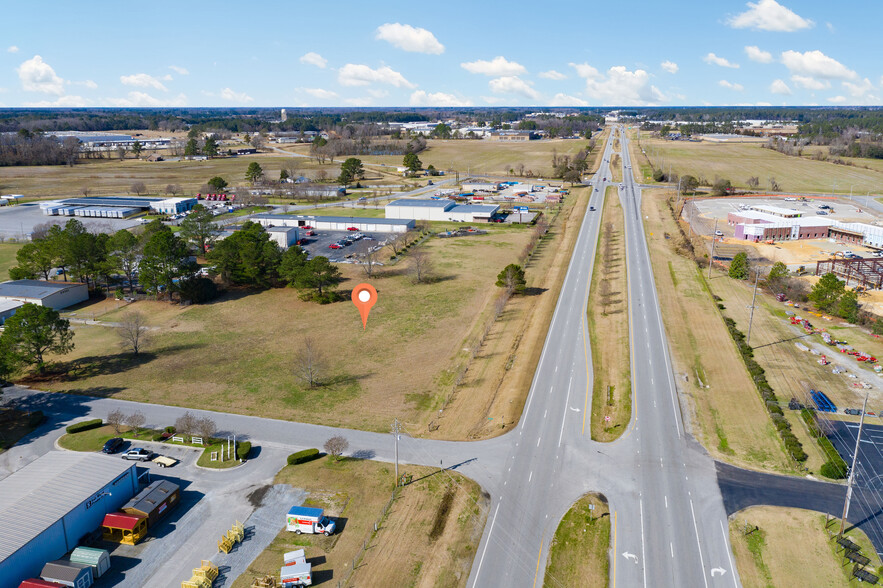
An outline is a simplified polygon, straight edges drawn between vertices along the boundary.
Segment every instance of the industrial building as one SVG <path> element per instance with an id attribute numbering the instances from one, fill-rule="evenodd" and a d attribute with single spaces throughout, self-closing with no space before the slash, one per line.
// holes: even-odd
<path id="1" fill-rule="evenodd" d="M 1 325 L 12 316 L 14 315 L 16 311 L 24 305 L 24 303 L 16 300 L 0 300 L 0 325 Z"/>
<path id="2" fill-rule="evenodd" d="M 385 214 L 388 219 L 406 219 L 440 221 L 476 222 L 490 222 L 499 211 L 500 205 L 460 205 L 450 200 L 402 199 L 391 202 L 385 206 Z"/>
<path id="3" fill-rule="evenodd" d="M 281 249 L 285 250 L 298 242 L 300 238 L 300 230 L 296 227 L 264 225 L 265 230 L 268 234 L 271 241 L 275 242 Z M 241 229 L 241 226 L 233 226 L 217 232 L 215 236 L 215 241 L 221 241 L 231 236 Z"/>
<path id="4" fill-rule="evenodd" d="M 181 197 L 171 198 L 147 197 L 83 197 L 52 201 L 40 202 L 40 208 L 44 215 L 53 216 L 73 216 L 107 218 L 127 218 L 133 215 L 148 212 L 163 214 L 176 214 L 190 210 L 198 203 L 197 199 Z"/>
<path id="5" fill-rule="evenodd" d="M 465 182 L 460 185 L 463 192 L 498 192 L 500 189 L 500 183 L 478 182 Z"/>
<path id="6" fill-rule="evenodd" d="M 0 304 L 7 302 L 33 303 L 42 306 L 47 306 L 56 310 L 62 309 L 79 303 L 88 300 L 89 296 L 87 286 L 81 283 L 63 282 L 24 279 L 8 281 L 0 283 Z"/>
<path id="7" fill-rule="evenodd" d="M 385 218 L 348 217 L 330 216 L 270 214 L 257 214 L 251 216 L 250 220 L 257 222 L 266 227 L 310 227 L 317 230 L 345 231 L 353 228 L 363 232 L 407 232 L 415 227 L 414 220 L 395 219 Z"/>
<path id="8" fill-rule="evenodd" d="M 96 453 L 51 451 L 0 481 L 0 561 L 0 578 L 3 586 L 14 586 L 25 579 L 39 576 L 45 564 L 60 558 L 76 547 L 81 538 L 95 531 L 101 524 L 106 513 L 115 511 L 135 494 L 139 485 L 135 463 Z"/>
<path id="9" fill-rule="evenodd" d="M 727 223 L 734 227 L 735 239 L 754 241 L 814 239 L 831 238 L 841 242 L 874 248 L 883 249 L 883 227 L 862 223 L 850 223 L 834 220 L 827 216 L 816 216 L 804 217 L 800 211 L 768 206 L 754 206 L 747 210 L 727 213 Z"/>

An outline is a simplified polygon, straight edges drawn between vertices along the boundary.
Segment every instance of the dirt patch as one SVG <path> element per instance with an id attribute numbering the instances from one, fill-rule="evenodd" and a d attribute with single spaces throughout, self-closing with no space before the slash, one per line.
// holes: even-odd
<path id="1" fill-rule="evenodd" d="M 850 578 L 852 565 L 844 565 L 841 548 L 834 541 L 840 521 L 832 518 L 826 529 L 826 515 L 816 512 L 799 509 L 762 506 L 749 508 L 734 514 L 730 521 L 730 538 L 740 577 L 745 588 L 775 586 L 863 586 L 857 580 Z M 868 570 L 874 573 L 881 563 L 868 538 L 861 530 L 848 528 L 847 537 L 862 547 L 861 553 L 872 560 Z"/>
<path id="2" fill-rule="evenodd" d="M 257 488 L 251 492 L 247 495 L 247 499 L 251 505 L 255 507 L 259 507 L 263 504 L 263 500 L 267 492 L 270 490 L 271 486 L 269 485 L 264 485 Z"/>
<path id="3" fill-rule="evenodd" d="M 592 397 L 591 432 L 593 440 L 607 442 L 617 439 L 625 430 L 631 418 L 631 385 L 627 277 L 623 211 L 616 188 L 608 187 L 603 208 L 601 231 L 595 262 L 587 311 L 594 372 Z"/>

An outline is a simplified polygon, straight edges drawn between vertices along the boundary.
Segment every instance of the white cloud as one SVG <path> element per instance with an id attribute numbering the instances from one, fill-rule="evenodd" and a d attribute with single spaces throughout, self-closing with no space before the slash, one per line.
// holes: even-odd
<path id="1" fill-rule="evenodd" d="M 841 84 L 847 91 L 852 98 L 852 103 L 866 105 L 870 104 L 877 105 L 881 102 L 880 97 L 873 93 L 876 89 L 872 83 L 868 78 L 864 79 L 856 83 L 845 81 Z"/>
<path id="2" fill-rule="evenodd" d="M 650 83 L 650 76 L 646 71 L 639 69 L 632 71 L 623 66 L 614 66 L 609 69 L 606 76 L 597 75 L 592 77 L 588 77 L 586 81 L 586 94 L 604 106 L 618 105 L 629 106 L 651 105 L 658 104 L 666 100 L 665 95 L 657 88 Z"/>
<path id="3" fill-rule="evenodd" d="M 171 74 L 167 74 L 162 77 L 163 82 L 164 81 L 173 81 L 174 78 L 173 77 Z"/>
<path id="4" fill-rule="evenodd" d="M 66 95 L 58 98 L 57 100 L 51 101 L 26 102 L 24 106 L 41 108 L 64 107 L 72 108 L 88 106 L 88 101 L 80 96 L 72 95 Z"/>
<path id="5" fill-rule="evenodd" d="M 556 106 L 560 107 L 571 106 L 589 106 L 588 102 L 580 98 L 562 93 L 557 93 L 549 103 L 549 106 Z"/>
<path id="6" fill-rule="evenodd" d="M 836 32 L 834 25 L 830 22 L 825 22 L 826 26 L 829 31 L 829 32 L 834 33 Z"/>
<path id="7" fill-rule="evenodd" d="M 676 63 L 667 60 L 661 63 L 661 67 L 666 71 L 671 74 L 675 74 L 679 71 L 679 67 Z"/>
<path id="8" fill-rule="evenodd" d="M 18 75 L 24 90 L 29 91 L 60 95 L 64 95 L 64 80 L 57 75 L 52 67 L 43 61 L 41 56 L 36 55 L 32 58 L 22 63 L 17 70 Z"/>
<path id="9" fill-rule="evenodd" d="M 236 92 L 230 88 L 227 87 L 220 91 L 220 97 L 225 100 L 233 102 L 237 102 L 241 103 L 254 101 L 252 97 L 243 92 Z"/>
<path id="10" fill-rule="evenodd" d="M 494 105 L 504 102 L 504 99 L 499 97 L 489 96 L 481 96 L 482 100 L 484 100 L 487 104 Z"/>
<path id="11" fill-rule="evenodd" d="M 785 95 L 791 95 L 792 91 L 788 85 L 784 81 L 780 79 L 775 79 L 771 84 L 769 90 L 771 93 Z"/>
<path id="12" fill-rule="evenodd" d="M 836 60 L 824 54 L 820 50 L 801 52 L 788 50 L 781 54 L 781 62 L 794 74 L 803 75 L 827 79 L 857 79 L 857 74 Z"/>
<path id="13" fill-rule="evenodd" d="M 744 87 L 740 84 L 736 83 L 732 83 L 726 80 L 720 80 L 718 83 L 719 86 L 736 91 L 740 92 L 744 90 Z"/>
<path id="14" fill-rule="evenodd" d="M 517 62 L 511 62 L 507 60 L 502 56 L 499 56 L 490 61 L 482 60 L 461 63 L 461 67 L 472 73 L 485 75 L 494 77 L 507 76 L 515 76 L 526 73 L 526 68 Z"/>
<path id="15" fill-rule="evenodd" d="M 164 91 L 168 91 L 161 81 L 148 74 L 142 73 L 119 77 L 121 82 L 121 83 L 125 85 L 140 87 L 150 87 Z"/>
<path id="16" fill-rule="evenodd" d="M 429 30 L 422 28 L 416 28 L 409 25 L 397 23 L 386 23 L 377 28 L 375 39 L 383 40 L 404 51 L 438 55 L 443 53 L 445 48 Z"/>
<path id="17" fill-rule="evenodd" d="M 171 65 L 168 67 L 180 75 L 187 75 L 190 73 L 189 72 L 186 68 L 174 65 Z"/>
<path id="18" fill-rule="evenodd" d="M 386 97 L 390 94 L 387 90 L 383 89 L 368 88 L 366 90 L 368 94 L 372 97 L 377 99 Z"/>
<path id="19" fill-rule="evenodd" d="M 718 56 L 714 53 L 709 53 L 702 59 L 707 63 L 718 66 L 723 67 L 732 68 L 736 69 L 740 67 L 738 64 L 732 63 L 726 59 Z"/>
<path id="20" fill-rule="evenodd" d="M 831 87 L 830 81 L 824 80 L 818 80 L 809 76 L 792 75 L 790 79 L 796 85 L 809 90 L 823 90 Z"/>
<path id="21" fill-rule="evenodd" d="M 598 70 L 592 66 L 586 63 L 579 64 L 570 62 L 569 65 L 575 69 L 579 77 L 588 78 L 597 78 L 601 76 Z"/>
<path id="22" fill-rule="evenodd" d="M 7 52 L 10 53 L 17 53 L 19 52 L 19 48 L 17 46 L 13 45 L 7 48 Z"/>
<path id="23" fill-rule="evenodd" d="M 490 80 L 489 85 L 491 91 L 497 94 L 517 94 L 533 100 L 539 99 L 539 93 L 527 82 L 516 76 L 504 76 Z"/>
<path id="24" fill-rule="evenodd" d="M 768 107 L 772 105 L 771 103 L 767 102 L 758 102 L 754 105 L 760 107 Z"/>
<path id="25" fill-rule="evenodd" d="M 440 92 L 434 93 L 428 93 L 422 90 L 417 90 L 411 94 L 409 104 L 412 106 L 456 107 L 461 106 L 472 106 L 472 102 L 467 99 L 460 98 L 454 95 Z"/>
<path id="26" fill-rule="evenodd" d="M 773 61 L 773 57 L 770 52 L 762 50 L 756 46 L 745 46 L 745 52 L 750 60 L 760 63 L 770 63 Z"/>
<path id="27" fill-rule="evenodd" d="M 344 101 L 352 106 L 359 107 L 366 107 L 372 105 L 372 98 L 368 97 L 363 97 L 359 98 L 349 98 Z"/>
<path id="28" fill-rule="evenodd" d="M 377 69 L 373 69 L 366 65 L 356 64 L 346 64 L 338 71 L 338 81 L 341 85 L 348 86 L 361 86 L 368 85 L 372 83 L 381 83 L 399 87 L 416 88 L 416 85 L 410 82 L 400 73 L 387 66 L 384 66 Z"/>
<path id="29" fill-rule="evenodd" d="M 93 80 L 75 81 L 71 81 L 67 80 L 64 82 L 68 85 L 72 85 L 83 86 L 90 89 L 97 89 L 98 85 Z"/>
<path id="30" fill-rule="evenodd" d="M 320 88 L 298 88 L 298 90 L 310 95 L 314 97 L 321 100 L 332 100 L 338 98 L 338 94 L 332 91 Z"/>
<path id="31" fill-rule="evenodd" d="M 538 73 L 538 76 L 545 79 L 556 80 L 562 80 L 567 78 L 566 75 L 555 70 L 550 70 Z"/>
<path id="32" fill-rule="evenodd" d="M 319 68 L 325 68 L 327 64 L 327 60 L 317 53 L 313 52 L 309 52 L 300 57 L 299 62 L 306 64 L 313 65 Z"/>
<path id="33" fill-rule="evenodd" d="M 747 2 L 749 10 L 728 19 L 727 24 L 733 28 L 748 28 L 759 30 L 782 32 L 791 32 L 815 26 L 813 21 L 801 17 L 786 7 L 781 5 L 774 0 L 761 0 L 757 3 Z"/>
<path id="34" fill-rule="evenodd" d="M 186 97 L 183 93 L 171 99 L 158 99 L 146 93 L 138 91 L 133 91 L 128 93 L 127 98 L 112 98 L 105 100 L 109 106 L 122 107 L 169 107 L 171 106 L 178 107 L 186 105 Z"/>
<path id="35" fill-rule="evenodd" d="M 828 98 L 827 97 L 827 101 L 832 103 L 841 104 L 846 102 L 847 100 L 845 96 L 840 95 L 832 97 Z"/>

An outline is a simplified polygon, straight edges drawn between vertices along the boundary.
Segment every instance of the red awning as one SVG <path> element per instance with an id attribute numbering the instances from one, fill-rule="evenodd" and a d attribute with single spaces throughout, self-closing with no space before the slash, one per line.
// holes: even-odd
<path id="1" fill-rule="evenodd" d="M 133 530 L 143 518 L 123 513 L 108 513 L 105 517 L 102 523 L 103 526 L 113 528 L 129 530 Z"/>
<path id="2" fill-rule="evenodd" d="M 19 586 L 19 588 L 64 588 L 64 585 L 58 583 L 45 581 L 41 579 L 37 578 L 24 580 Z"/>

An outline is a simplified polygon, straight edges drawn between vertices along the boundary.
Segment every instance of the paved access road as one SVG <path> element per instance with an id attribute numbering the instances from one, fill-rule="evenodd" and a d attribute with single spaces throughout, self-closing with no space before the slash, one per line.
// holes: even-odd
<path id="1" fill-rule="evenodd" d="M 586 212 L 521 420 L 517 428 L 502 437 L 480 442 L 444 442 L 403 437 L 398 445 L 402 462 L 451 467 L 479 482 L 491 497 L 488 518 L 467 585 L 473 587 L 560 586 L 556 578 L 543 578 L 549 546 L 561 517 L 584 492 L 601 492 L 609 499 L 613 516 L 611 584 L 623 586 L 722 587 L 739 585 L 728 545 L 727 521 L 713 463 L 702 448 L 684 433 L 639 208 L 641 194 L 628 172 L 619 193 L 625 211 L 632 350 L 633 420 L 619 441 L 607 445 L 591 441 L 586 415 L 591 405 L 592 374 L 586 317 L 586 306 L 605 190 L 611 179 L 609 163 L 613 141 L 612 135 L 605 147 L 602 164 L 591 185 L 590 205 L 597 209 Z M 394 449 L 392 436 L 229 414 L 211 414 L 221 428 L 248 437 L 259 445 L 292 449 L 321 446 L 328 437 L 342 433 L 349 439 L 351 451 L 359 456 L 391 461 Z M 142 410 L 153 426 L 172 423 L 185 409 L 114 400 L 22 391 L 7 392 L 19 402 L 69 417 L 104 416 L 113 409 Z M 626 173 L 630 162 L 624 136 L 622 160 Z"/>

